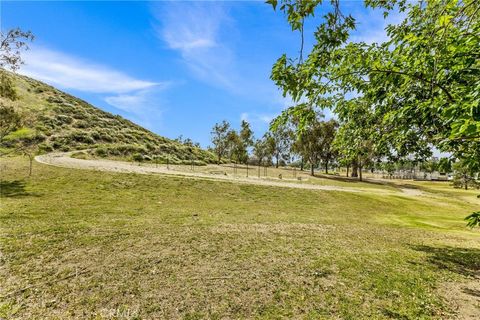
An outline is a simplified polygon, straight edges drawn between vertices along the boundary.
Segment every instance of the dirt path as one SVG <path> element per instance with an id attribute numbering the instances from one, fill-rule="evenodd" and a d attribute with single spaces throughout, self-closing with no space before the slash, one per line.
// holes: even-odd
<path id="1" fill-rule="evenodd" d="M 74 158 L 69 157 L 74 152 L 64 152 L 62 153 L 52 153 L 36 156 L 35 160 L 40 163 L 55 166 L 67 168 L 85 169 L 103 171 L 145 174 L 161 174 L 177 176 L 182 176 L 190 178 L 197 178 L 228 181 L 239 183 L 269 186 L 316 190 L 338 191 L 349 192 L 371 192 L 387 194 L 396 193 L 394 192 L 382 189 L 371 189 L 353 188 L 334 186 L 324 186 L 307 183 L 292 182 L 284 181 L 276 181 L 269 179 L 253 177 L 236 177 L 228 175 L 220 175 L 196 172 L 188 172 L 147 165 L 141 165 L 128 162 L 100 159 L 87 160 Z M 419 196 L 422 192 L 412 192 L 408 189 L 402 189 L 404 195 L 411 196 Z"/>

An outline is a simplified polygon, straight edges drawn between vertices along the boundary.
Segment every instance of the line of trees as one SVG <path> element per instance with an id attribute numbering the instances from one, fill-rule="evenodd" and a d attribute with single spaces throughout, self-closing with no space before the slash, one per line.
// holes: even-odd
<path id="1" fill-rule="evenodd" d="M 314 169 L 322 163 L 325 168 L 325 172 L 328 173 L 329 165 L 336 161 L 338 153 L 333 144 L 338 127 L 338 122 L 334 120 L 322 121 L 323 115 L 318 114 L 314 121 L 297 134 L 297 126 L 294 122 L 277 126 L 264 134 L 261 138 L 255 139 L 251 126 L 247 121 L 242 120 L 240 131 L 232 129 L 230 123 L 225 120 L 215 124 L 211 131 L 212 143 L 211 151 L 216 154 L 219 164 L 225 159 L 239 163 L 246 163 L 250 160 L 259 165 L 273 165 L 277 168 L 289 162 L 298 162 L 302 171 L 307 163 L 313 176 Z"/>

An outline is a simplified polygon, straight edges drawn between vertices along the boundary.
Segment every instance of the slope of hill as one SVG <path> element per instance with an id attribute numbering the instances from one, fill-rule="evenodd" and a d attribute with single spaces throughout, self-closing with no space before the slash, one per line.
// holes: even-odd
<path id="1" fill-rule="evenodd" d="M 12 102 L 0 97 L 2 102 L 13 105 L 16 110 L 25 120 L 25 126 L 34 130 L 45 138 L 44 142 L 40 145 L 40 152 L 63 151 L 89 149 L 88 154 L 101 157 L 132 158 L 136 160 L 148 160 L 157 159 L 161 162 L 165 162 L 168 158 L 170 162 L 175 163 L 189 162 L 195 160 L 198 164 L 214 162 L 215 158 L 210 152 L 191 146 L 185 145 L 158 135 L 120 116 L 103 111 L 91 105 L 86 102 L 39 81 L 23 76 L 10 74 L 14 80 L 18 99 Z"/>

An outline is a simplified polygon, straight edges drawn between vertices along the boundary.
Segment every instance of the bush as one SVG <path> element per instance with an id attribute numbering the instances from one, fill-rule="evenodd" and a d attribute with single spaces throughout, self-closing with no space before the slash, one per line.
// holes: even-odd
<path id="1" fill-rule="evenodd" d="M 78 128 L 84 129 L 89 127 L 89 125 L 86 121 L 82 120 L 80 120 L 76 121 L 73 125 L 73 127 Z"/>
<path id="2" fill-rule="evenodd" d="M 55 119 L 56 119 L 56 123 L 60 125 L 67 124 L 71 124 L 73 121 L 74 120 L 70 117 L 65 115 L 57 115 Z"/>
<path id="3" fill-rule="evenodd" d="M 93 138 L 87 133 L 86 132 L 74 131 L 67 137 L 66 138 L 76 142 L 88 144 L 94 144 L 95 142 Z"/>
<path id="4" fill-rule="evenodd" d="M 50 103 L 54 103 L 59 104 L 64 103 L 64 100 L 59 97 L 55 96 L 51 96 L 47 97 L 46 101 Z"/>
<path id="5" fill-rule="evenodd" d="M 138 153 L 134 153 L 132 156 L 132 160 L 138 162 L 142 162 L 144 160 L 144 156 L 142 154 Z"/>
<path id="6" fill-rule="evenodd" d="M 83 159 L 87 159 L 88 157 L 88 155 L 84 152 L 76 152 L 71 155 L 72 158 Z"/>
<path id="7" fill-rule="evenodd" d="M 106 157 L 108 154 L 107 150 L 103 148 L 98 148 L 96 149 L 95 150 L 95 154 L 98 156 L 102 157 Z"/>

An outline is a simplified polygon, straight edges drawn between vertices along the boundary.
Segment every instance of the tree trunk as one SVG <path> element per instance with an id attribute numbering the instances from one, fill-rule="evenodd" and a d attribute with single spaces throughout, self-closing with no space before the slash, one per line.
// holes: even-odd
<path id="1" fill-rule="evenodd" d="M 325 165 L 325 173 L 328 174 L 328 160 L 326 160 Z"/>
<path id="2" fill-rule="evenodd" d="M 277 154 L 276 157 L 276 168 L 280 167 L 279 166 L 279 154 Z"/>
<path id="3" fill-rule="evenodd" d="M 349 177 L 349 173 L 350 165 L 347 165 L 346 168 L 347 169 L 346 173 L 346 177 Z"/>
<path id="4" fill-rule="evenodd" d="M 359 174 L 359 181 L 363 181 L 362 172 L 362 166 L 360 162 L 358 166 Z"/>
<path id="5" fill-rule="evenodd" d="M 30 161 L 29 166 L 29 178 L 32 174 L 32 169 L 33 161 L 34 157 L 29 155 L 29 163 Z"/>
<path id="6" fill-rule="evenodd" d="M 356 177 L 354 178 L 358 177 L 358 165 L 356 161 L 352 163 L 352 170 L 351 177 Z"/>
<path id="7" fill-rule="evenodd" d="M 314 167 L 312 163 L 311 166 L 311 176 L 314 176 Z"/>
<path id="8" fill-rule="evenodd" d="M 301 157 L 300 170 L 301 171 L 305 170 L 304 169 L 304 161 L 303 157 Z"/>

